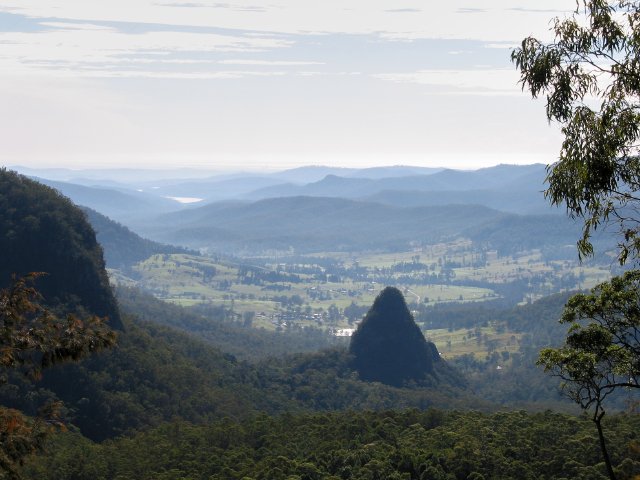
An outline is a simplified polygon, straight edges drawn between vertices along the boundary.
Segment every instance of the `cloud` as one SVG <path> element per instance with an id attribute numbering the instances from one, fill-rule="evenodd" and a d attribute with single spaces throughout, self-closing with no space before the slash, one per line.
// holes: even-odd
<path id="1" fill-rule="evenodd" d="M 399 9 L 391 9 L 385 10 L 385 12 L 390 13 L 420 13 L 422 10 L 415 8 L 403 8 Z"/>
<path id="2" fill-rule="evenodd" d="M 265 77 L 284 76 L 287 72 L 280 72 L 272 71 L 268 72 L 248 71 L 229 71 L 207 72 L 202 71 L 198 72 L 175 72 L 151 70 L 131 70 L 133 71 L 117 70 L 112 71 L 106 70 L 100 70 L 92 72 L 85 72 L 85 76 L 104 78 L 149 78 L 162 79 L 185 80 L 222 80 L 237 79 L 251 77 Z"/>
<path id="3" fill-rule="evenodd" d="M 303 2 L 297 0 L 236 0 L 231 2 L 132 0 L 111 0 L 107 2 L 89 2 L 81 0 L 3 0 L 0 11 L 15 11 L 16 7 L 24 15 L 33 18 L 52 18 L 90 22 L 125 22 L 143 25 L 171 25 L 189 28 L 215 28 L 242 31 L 256 31 L 295 35 L 305 35 L 311 33 L 368 35 L 375 34 L 387 39 L 450 38 L 490 41 L 516 41 L 530 34 L 540 37 L 548 34 L 549 11 L 574 11 L 575 0 L 475 0 L 470 8 L 468 0 L 454 0 L 432 3 L 426 8 L 423 0 L 403 0 L 402 7 L 390 9 L 389 0 L 344 0 L 340 2 Z M 460 13 L 475 13 L 468 16 Z M 411 15 L 394 14 L 404 12 Z"/>
<path id="4" fill-rule="evenodd" d="M 481 8 L 474 8 L 462 7 L 464 8 L 460 8 L 456 11 L 459 13 L 485 13 L 489 10 Z"/>
<path id="5" fill-rule="evenodd" d="M 111 0 L 107 3 L 76 0 L 3 0 L 0 11 L 22 7 L 22 16 L 39 28 L 29 31 L 0 31 L 0 66 L 35 70 L 60 75 L 75 71 L 84 76 L 160 76 L 176 78 L 226 78 L 227 74 L 219 71 L 219 65 L 237 65 L 260 71 L 323 65 L 322 74 L 353 70 L 375 74 L 384 64 L 402 65 L 398 70 L 406 82 L 412 78 L 410 72 L 426 65 L 433 70 L 437 68 L 460 67 L 470 56 L 460 54 L 468 52 L 478 57 L 478 62 L 496 64 L 499 54 L 489 54 L 489 49 L 512 49 L 521 38 L 530 34 L 534 18 L 545 19 L 540 24 L 548 29 L 547 9 L 555 5 L 573 4 L 568 0 L 493 0 L 478 0 L 470 8 L 467 1 L 457 0 L 435 4 L 426 10 L 421 0 L 405 0 L 396 9 L 389 9 L 388 0 L 344 0 L 339 9 L 331 2 L 302 3 L 298 0 L 279 0 L 279 4 L 258 0 L 207 1 L 137 0 Z M 434 46 L 422 42 L 470 42 L 482 37 L 491 37 L 470 47 L 468 43 L 449 44 L 441 55 Z M 531 8 L 540 9 L 542 13 L 523 16 L 523 11 Z M 390 47 L 372 50 L 371 46 L 385 43 Z M 460 15 L 461 10 L 475 15 Z M 412 15 L 394 15 L 403 11 Z M 390 43 L 404 42 L 404 46 Z M 521 29 L 526 20 L 526 30 Z"/>
<path id="6" fill-rule="evenodd" d="M 147 76 L 148 65 L 157 64 L 190 65 L 215 65 L 215 55 L 234 53 L 260 53 L 288 47 L 292 43 L 286 39 L 263 36 L 224 35 L 215 33 L 163 31 L 154 31 L 137 34 L 126 34 L 114 28 L 91 24 L 62 22 L 42 22 L 50 29 L 33 33 L 13 32 L 0 32 L 0 66 L 10 66 L 14 68 L 36 70 L 58 74 L 66 70 L 75 71 L 83 75 L 105 76 L 105 71 L 110 71 L 109 75 L 118 76 L 117 69 L 122 67 L 121 75 L 132 76 L 137 65 L 147 65 L 140 74 Z M 196 75 L 212 76 L 216 78 L 219 72 L 185 72 L 186 78 Z M 180 76 L 179 72 L 169 73 L 158 74 Z"/>
<path id="7" fill-rule="evenodd" d="M 164 3 L 158 2 L 153 5 L 164 7 L 196 8 L 228 9 L 243 12 L 267 12 L 266 8 L 262 6 L 233 4 L 225 3 L 203 3 L 181 2 L 166 2 Z"/>
<path id="8" fill-rule="evenodd" d="M 266 66 L 300 66 L 321 65 L 325 65 L 325 62 L 302 61 L 271 61 L 267 60 L 235 59 L 230 59 L 226 60 L 221 60 L 216 63 L 227 65 L 243 65 Z"/>
<path id="9" fill-rule="evenodd" d="M 88 23 L 67 22 L 57 21 L 47 21 L 43 22 L 39 22 L 39 25 L 46 27 L 50 27 L 56 30 L 67 30 L 74 31 L 72 30 L 99 31 L 97 30 L 116 32 L 115 28 L 104 25 L 99 25 Z"/>
<path id="10" fill-rule="evenodd" d="M 546 9 L 536 8 L 514 7 L 507 9 L 509 10 L 526 13 L 541 13 L 562 14 L 568 11 L 565 9 L 556 9 L 550 8 Z"/>
<path id="11" fill-rule="evenodd" d="M 315 71 L 300 71 L 296 74 L 301 77 L 317 77 L 322 76 L 327 77 L 331 76 L 335 77 L 356 76 L 362 75 L 362 72 L 354 71 L 327 72 Z"/>
<path id="12" fill-rule="evenodd" d="M 489 95 L 518 95 L 522 92 L 518 85 L 519 75 L 514 69 L 498 69 L 478 68 L 462 70 L 422 70 L 411 73 L 394 73 L 373 75 L 377 78 L 398 83 L 411 83 L 425 85 L 433 87 L 433 92 L 438 94 Z"/>

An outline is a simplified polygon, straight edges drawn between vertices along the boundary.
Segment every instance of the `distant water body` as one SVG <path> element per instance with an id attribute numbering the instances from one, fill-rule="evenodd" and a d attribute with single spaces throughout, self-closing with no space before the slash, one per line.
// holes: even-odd
<path id="1" fill-rule="evenodd" d="M 178 197 L 168 196 L 164 198 L 166 198 L 171 199 L 183 204 L 188 204 L 195 203 L 199 202 L 203 200 L 203 198 L 191 197 Z"/>

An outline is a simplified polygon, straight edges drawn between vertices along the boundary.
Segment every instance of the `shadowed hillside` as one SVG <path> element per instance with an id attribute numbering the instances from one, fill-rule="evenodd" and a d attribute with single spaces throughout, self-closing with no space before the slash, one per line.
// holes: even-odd
<path id="1" fill-rule="evenodd" d="M 97 242 L 95 233 L 82 211 L 68 199 L 52 189 L 11 171 L 1 169 L 0 174 L 0 261 L 0 287 L 7 287 L 13 274 L 22 275 L 31 272 L 44 272 L 48 274 L 38 280 L 37 286 L 48 306 L 74 311 L 87 311 L 92 314 L 109 317 L 109 325 L 114 328 L 122 328 L 119 312 L 106 275 L 102 249 Z"/>
<path id="2" fill-rule="evenodd" d="M 106 263 L 108 268 L 125 269 L 140 261 L 144 260 L 155 254 L 187 253 L 190 251 L 185 248 L 161 244 L 141 237 L 123 225 L 87 207 L 81 207 L 95 231 L 98 241 L 103 248 Z"/>
<path id="3" fill-rule="evenodd" d="M 403 295 L 397 288 L 387 287 L 379 295 L 352 337 L 349 350 L 354 357 L 353 364 L 362 379 L 369 381 L 378 381 L 389 385 L 400 386 L 410 381 L 423 382 L 435 373 L 435 365 L 442 362 L 434 344 L 426 341 L 408 309 Z"/>

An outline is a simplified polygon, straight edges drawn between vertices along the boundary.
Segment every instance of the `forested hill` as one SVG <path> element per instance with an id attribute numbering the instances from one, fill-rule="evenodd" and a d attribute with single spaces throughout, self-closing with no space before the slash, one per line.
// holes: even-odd
<path id="1" fill-rule="evenodd" d="M 159 426 L 170 420 L 181 419 L 200 424 L 227 417 L 237 419 L 254 417 L 260 412 L 274 414 L 316 411 L 424 408 L 431 406 L 446 408 L 492 410 L 492 405 L 460 385 L 460 375 L 446 379 L 439 375 L 441 381 L 426 388 L 398 388 L 375 382 L 360 381 L 351 366 L 351 360 L 345 348 L 266 359 L 253 363 L 246 362 L 204 343 L 199 339 L 167 327 L 125 315 L 126 330 L 120 337 L 118 349 L 102 354 L 80 364 L 65 365 L 46 372 L 43 380 L 35 385 L 26 384 L 22 376 L 16 384 L 0 388 L 0 400 L 6 405 L 19 407 L 28 411 L 46 399 L 62 399 L 68 410 L 66 420 L 76 424 L 86 436 L 98 440 Z M 514 375 L 505 375 L 502 380 L 485 377 L 486 389 L 501 392 L 511 387 L 508 379 Z M 174 317 L 186 329 L 189 318 L 179 318 L 178 309 L 169 308 L 164 322 L 168 324 Z M 528 322 L 535 317 L 537 304 L 528 308 L 525 316 L 514 316 L 514 322 Z M 233 350 L 249 349 L 256 345 L 250 338 L 243 347 L 237 338 Z M 136 311 L 139 299 L 129 297 L 127 310 Z M 142 308 L 145 318 L 158 320 L 153 310 Z M 531 388 L 520 388 L 518 395 L 535 395 Z M 207 332 L 204 322 L 200 326 L 200 332 Z M 194 331 L 201 339 L 206 335 Z"/>
<path id="2" fill-rule="evenodd" d="M 417 242 L 438 242 L 468 233 L 478 235 L 483 242 L 487 236 L 482 227 L 503 221 L 514 225 L 520 237 L 526 237 L 535 228 L 543 244 L 537 246 L 574 244 L 576 236 L 575 226 L 562 215 L 549 215 L 538 217 L 521 216 L 505 213 L 478 205 L 451 205 L 405 208 L 340 198 L 318 197 L 290 197 L 263 200 L 252 203 L 236 202 L 221 202 L 162 216 L 155 220 L 155 226 L 145 230 L 145 235 L 163 242 L 180 244 L 195 248 L 209 248 L 219 251 L 258 251 L 272 249 L 294 249 L 298 252 L 329 251 L 359 251 L 371 249 L 406 249 Z M 509 236 L 501 237 L 494 242 L 508 244 Z M 489 239 L 488 248 L 494 240 Z"/>
<path id="3" fill-rule="evenodd" d="M 540 249 L 551 256 L 559 256 L 563 253 L 570 255 L 574 252 L 576 239 L 580 237 L 581 228 L 579 222 L 559 215 L 505 215 L 491 220 L 481 225 L 471 225 L 462 231 L 462 235 L 473 240 L 477 244 L 490 246 L 501 254 L 506 254 L 535 249 Z M 600 236 L 593 240 L 603 250 L 611 245 L 611 238 Z"/>
<path id="4" fill-rule="evenodd" d="M 402 294 L 397 288 L 387 287 L 377 297 L 366 315 L 358 326 L 351 339 L 349 350 L 353 357 L 353 364 L 361 379 L 381 382 L 386 384 L 400 386 L 407 382 L 428 385 L 437 385 L 437 379 L 444 363 L 434 343 L 426 341 L 409 310 Z M 444 377 L 455 377 L 453 371 L 447 371 Z M 464 383 L 459 378 L 457 383 Z"/>
<path id="5" fill-rule="evenodd" d="M 39 278 L 36 285 L 44 297 L 45 303 L 52 307 L 75 311 L 79 310 L 100 316 L 108 316 L 111 328 L 122 328 L 120 316 L 106 273 L 102 249 L 96 240 L 96 236 L 84 213 L 69 200 L 53 189 L 6 169 L 0 169 L 0 259 L 0 286 L 5 287 L 10 283 L 12 274 L 23 275 L 30 272 L 46 272 L 46 276 Z"/>
<path id="6" fill-rule="evenodd" d="M 104 257 L 108 268 L 127 269 L 134 264 L 155 254 L 188 253 L 194 253 L 185 248 L 161 244 L 141 237 L 124 226 L 97 212 L 87 207 L 81 207 L 96 233 L 97 239 L 104 250 Z"/>
<path id="7" fill-rule="evenodd" d="M 261 413 L 271 414 L 318 411 L 441 407 L 490 409 L 489 405 L 467 391 L 446 381 L 430 388 L 398 388 L 374 382 L 360 381 L 350 365 L 348 352 L 343 348 L 266 359 L 254 364 L 242 361 L 191 336 L 166 327 L 124 315 L 126 330 L 119 338 L 118 347 L 81 363 L 64 365 L 48 370 L 42 381 L 32 385 L 24 377 L 12 378 L 12 384 L 0 388 L 0 403 L 35 414 L 35 406 L 49 400 L 62 400 L 67 408 L 66 421 L 75 424 L 85 436 L 95 440 L 101 440 L 159 425 L 173 419 L 183 419 L 197 424 L 224 418 L 249 418 Z"/>

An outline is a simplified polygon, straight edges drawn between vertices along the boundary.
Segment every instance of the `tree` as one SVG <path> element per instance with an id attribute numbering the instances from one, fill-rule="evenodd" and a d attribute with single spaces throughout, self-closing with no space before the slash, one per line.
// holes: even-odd
<path id="1" fill-rule="evenodd" d="M 554 20 L 555 42 L 546 45 L 531 37 L 524 39 L 520 48 L 513 50 L 512 58 L 520 72 L 523 89 L 529 89 L 533 97 L 546 96 L 546 113 L 549 121 L 556 121 L 561 125 L 564 138 L 558 161 L 548 168 L 546 197 L 555 205 L 565 205 L 570 216 L 584 219 L 583 234 L 577 245 L 581 256 L 593 255 L 592 233 L 602 225 L 613 224 L 620 230 L 619 261 L 624 264 L 630 258 L 635 261 L 640 258 L 640 222 L 637 213 L 640 197 L 640 158 L 639 154 L 640 112 L 640 2 L 624 0 L 579 0 L 574 16 Z"/>
<path id="2" fill-rule="evenodd" d="M 24 277 L 15 279 L 10 287 L 0 291 L 0 385 L 6 383 L 10 372 L 18 370 L 34 378 L 39 378 L 43 369 L 67 360 L 77 360 L 91 353 L 115 345 L 115 335 L 106 325 L 106 320 L 95 316 L 84 319 L 69 314 L 64 320 L 58 318 L 39 303 L 41 297 L 31 283 L 44 274 L 32 273 Z M 0 407 L 0 472 L 4 473 L 3 478 L 19 478 L 17 468 L 28 455 L 41 449 L 47 433 L 54 425 L 61 425 L 57 419 L 57 404 L 45 406 L 38 419 L 29 419 L 16 410 Z"/>
<path id="3" fill-rule="evenodd" d="M 350 305 L 344 308 L 343 312 L 345 317 L 347 317 L 348 321 L 350 325 L 352 324 L 368 311 L 367 307 L 362 306 L 358 306 L 353 300 Z"/>
<path id="4" fill-rule="evenodd" d="M 600 445 L 610 478 L 615 478 L 602 427 L 602 420 L 605 414 L 604 402 L 607 397 L 621 388 L 640 389 L 640 271 L 634 270 L 595 287 L 590 294 L 577 294 L 569 300 L 560 321 L 571 325 L 564 345 L 559 348 L 548 348 L 541 351 L 538 363 L 548 371 L 562 379 L 564 392 L 585 410 L 592 410 L 592 419 L 597 427 Z"/>
<path id="5" fill-rule="evenodd" d="M 640 258 L 640 117 L 640 2 L 624 0 L 578 0 L 576 11 L 568 18 L 554 20 L 555 41 L 547 45 L 529 36 L 512 54 L 512 59 L 520 70 L 522 87 L 529 89 L 533 97 L 545 96 L 547 119 L 561 124 L 564 138 L 558 161 L 548 168 L 546 197 L 555 205 L 565 205 L 569 216 L 583 219 L 583 231 L 578 247 L 580 258 L 593 255 L 592 233 L 600 227 L 613 225 L 619 230 L 618 259 L 621 265 L 629 261 L 637 264 Z M 568 303 L 561 321 L 572 325 L 562 348 L 542 350 L 539 362 L 549 371 L 563 379 L 565 392 L 585 410 L 592 410 L 609 477 L 614 479 L 615 475 L 606 447 L 602 426 L 605 399 L 620 388 L 638 388 L 638 373 L 640 366 L 639 334 L 638 329 L 640 298 L 638 292 L 640 272 L 633 271 L 599 285 L 588 295 L 576 295 Z"/>

